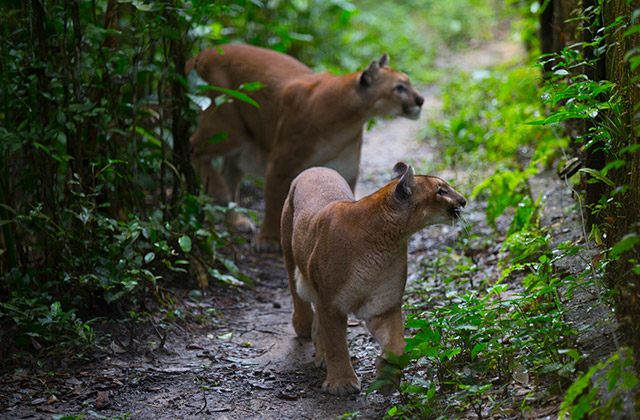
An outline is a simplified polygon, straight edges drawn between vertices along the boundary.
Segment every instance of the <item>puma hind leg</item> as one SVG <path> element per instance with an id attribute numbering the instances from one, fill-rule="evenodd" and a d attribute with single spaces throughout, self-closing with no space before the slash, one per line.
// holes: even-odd
<path id="1" fill-rule="evenodd" d="M 303 279 L 299 269 L 294 262 L 291 240 L 293 228 L 293 210 L 287 197 L 284 205 L 280 224 L 281 230 L 281 242 L 283 255 L 288 277 L 289 288 L 292 296 L 293 304 L 292 324 L 297 335 L 301 337 L 312 337 L 312 326 L 314 318 L 314 311 L 309 301 L 305 301 L 298 293 L 298 285 Z"/>
<path id="2" fill-rule="evenodd" d="M 311 302 L 315 300 L 315 293 L 310 288 L 297 266 L 294 272 L 294 284 L 290 286 L 293 298 L 294 308 L 292 316 L 292 323 L 297 335 L 303 337 L 315 336 L 313 331 L 316 318 Z"/>

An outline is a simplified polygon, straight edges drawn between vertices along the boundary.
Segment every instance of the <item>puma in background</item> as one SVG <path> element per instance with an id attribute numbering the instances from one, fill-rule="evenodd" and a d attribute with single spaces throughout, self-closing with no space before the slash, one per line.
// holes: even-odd
<path id="1" fill-rule="evenodd" d="M 315 166 L 325 166 L 335 169 L 346 179 L 353 191 L 358 176 L 363 125 L 374 117 L 388 115 L 415 119 L 419 117 L 424 99 L 415 89 L 406 75 L 389 67 L 387 54 L 372 62 L 362 71 L 342 76 L 326 72 L 316 73 L 294 58 L 272 50 L 241 44 L 228 44 L 204 50 L 185 65 L 187 74 L 193 69 L 211 86 L 236 90 L 244 83 L 261 82 L 264 87 L 248 95 L 259 104 L 260 109 L 239 100 L 216 106 L 215 98 L 222 92 L 210 90 L 206 93 L 213 100 L 211 105 L 201 113 L 200 123 L 191 138 L 192 158 L 208 193 L 224 206 L 230 201 L 239 202 L 239 192 L 242 178 L 247 173 L 265 178 L 264 190 L 265 208 L 262 229 L 253 241 L 257 251 L 278 251 L 280 247 L 280 214 L 291 182 L 302 170 Z M 238 213 L 230 212 L 230 224 L 237 230 L 247 232 L 255 230 L 252 221 Z M 224 157 L 221 171 L 211 163 L 214 157 Z M 223 141 L 209 141 L 218 133 L 227 133 Z"/>

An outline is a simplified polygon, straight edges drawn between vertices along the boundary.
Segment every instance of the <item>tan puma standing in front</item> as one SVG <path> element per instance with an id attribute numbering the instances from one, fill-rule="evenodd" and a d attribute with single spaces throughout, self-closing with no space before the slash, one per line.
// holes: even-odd
<path id="1" fill-rule="evenodd" d="M 355 201 L 349 184 L 336 171 L 326 168 L 312 168 L 303 172 L 293 181 L 283 208 L 281 223 L 282 248 L 294 305 L 292 322 L 297 335 L 305 337 L 312 336 L 315 349 L 315 361 L 318 366 L 326 366 L 327 376 L 322 389 L 337 396 L 360 392 L 360 383 L 351 364 L 346 338 L 347 315 L 352 313 L 366 322 L 367 327 L 382 349 L 400 355 L 404 350 L 404 331 L 401 307 L 407 274 L 407 246 L 409 236 L 427 225 L 441 223 L 451 223 L 457 219 L 466 203 L 466 199 L 441 179 L 433 176 L 415 175 L 413 169 L 400 162 L 393 169 L 395 180 L 373 194 Z M 379 376 L 384 363 L 380 358 L 376 363 Z"/>
<path id="2" fill-rule="evenodd" d="M 290 56 L 266 49 L 240 44 L 230 44 L 207 49 L 189 61 L 186 66 L 187 74 L 194 68 L 209 85 L 229 89 L 237 89 L 244 83 L 260 82 L 266 85 L 257 91 L 247 93 L 260 105 L 259 109 L 238 99 L 216 108 L 215 99 L 221 92 L 211 91 L 206 92 L 215 102 L 201 114 L 201 120 L 191 139 L 193 150 L 192 156 L 207 192 L 224 205 L 232 200 L 238 202 L 240 182 L 245 173 L 264 176 L 265 211 L 262 229 L 253 244 L 258 251 L 274 251 L 280 248 L 280 214 L 290 183 L 302 170 L 314 166 L 325 166 L 335 169 L 345 177 L 353 191 L 358 175 L 363 124 L 372 118 L 385 115 L 402 116 L 412 119 L 418 119 L 424 99 L 415 89 L 406 75 L 388 66 L 388 56 L 372 61 L 365 70 L 342 77 L 325 72 L 315 74 L 306 66 Z M 250 231 L 254 228 L 250 220 L 236 213 L 231 213 L 231 223 L 238 231 Z M 224 157 L 222 174 L 212 164 L 212 159 L 217 156 Z M 228 137 L 223 141 L 213 143 L 209 140 L 217 133 L 226 132 Z"/>

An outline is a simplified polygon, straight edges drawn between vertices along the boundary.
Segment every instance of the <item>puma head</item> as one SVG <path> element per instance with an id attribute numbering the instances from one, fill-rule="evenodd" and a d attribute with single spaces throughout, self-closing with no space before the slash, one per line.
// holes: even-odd
<path id="1" fill-rule="evenodd" d="M 423 227 L 431 224 L 448 223 L 455 222 L 462 215 L 462 210 L 466 204 L 466 199 L 441 178 L 425 175 L 415 175 L 413 168 L 399 161 L 393 168 L 393 177 L 398 180 L 394 188 L 394 200 L 397 205 L 409 213 L 410 225 Z"/>
<path id="2" fill-rule="evenodd" d="M 359 80 L 360 88 L 364 95 L 369 96 L 374 102 L 373 110 L 375 116 L 387 115 L 398 116 L 402 116 L 414 120 L 419 118 L 424 100 L 423 96 L 413 87 L 407 75 L 390 67 L 389 64 L 389 55 L 385 52 L 380 59 L 371 61 L 367 68 L 360 73 Z"/>

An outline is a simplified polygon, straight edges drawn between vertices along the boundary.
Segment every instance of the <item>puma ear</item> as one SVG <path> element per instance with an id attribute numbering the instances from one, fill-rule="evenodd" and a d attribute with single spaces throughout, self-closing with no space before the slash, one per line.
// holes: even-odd
<path id="1" fill-rule="evenodd" d="M 389 65 L 389 56 L 387 52 L 386 51 L 378 61 L 380 67 L 385 67 Z"/>
<path id="2" fill-rule="evenodd" d="M 365 87 L 370 86 L 373 82 L 378 76 L 380 71 L 380 63 L 374 59 L 369 65 L 362 73 L 360 77 L 360 85 Z"/>
<path id="3" fill-rule="evenodd" d="M 408 166 L 405 172 L 401 177 L 398 182 L 395 189 L 395 194 L 400 200 L 404 200 L 408 199 L 411 195 L 415 180 L 414 179 L 414 169 L 410 166 Z"/>
<path id="4" fill-rule="evenodd" d="M 397 162 L 394 166 L 392 172 L 392 180 L 399 179 L 407 170 L 408 166 L 403 162 Z"/>

